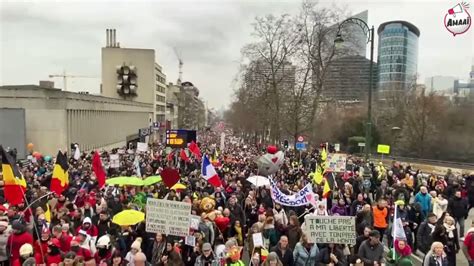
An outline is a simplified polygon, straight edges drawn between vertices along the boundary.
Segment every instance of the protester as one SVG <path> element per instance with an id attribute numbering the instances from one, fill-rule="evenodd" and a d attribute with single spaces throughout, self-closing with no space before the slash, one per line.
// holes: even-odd
<path id="1" fill-rule="evenodd" d="M 459 225 L 459 233 L 462 237 L 464 234 L 464 228 L 465 218 L 467 217 L 468 213 L 468 203 L 466 199 L 461 197 L 461 190 L 460 192 L 459 190 L 455 192 L 454 197 L 452 197 L 448 204 L 448 210 L 450 214 L 455 220 L 456 225 Z"/>
<path id="2" fill-rule="evenodd" d="M 411 257 L 412 252 L 411 248 L 407 243 L 405 240 L 395 240 L 394 243 L 394 247 L 390 249 L 391 250 L 387 253 L 386 258 L 387 265 L 398 266 L 409 266 L 413 265 L 413 263 Z"/>
<path id="3" fill-rule="evenodd" d="M 381 265 L 384 261 L 383 252 L 384 252 L 382 243 L 380 241 L 380 232 L 376 230 L 372 230 L 369 235 L 369 239 L 363 242 L 359 248 L 358 252 L 358 256 L 362 261 L 366 265 Z"/>
<path id="4" fill-rule="evenodd" d="M 445 213 L 440 219 L 434 230 L 432 235 L 433 241 L 437 242 L 441 242 L 445 247 L 446 254 L 449 264 L 455 266 L 456 264 L 456 255 L 459 251 L 460 247 L 458 235 L 458 231 L 455 225 L 455 221 L 453 217 L 449 216 Z"/>
<path id="5" fill-rule="evenodd" d="M 417 243 L 418 250 L 419 250 L 425 254 L 428 252 L 433 242 L 433 237 L 432 235 L 435 229 L 437 222 L 437 216 L 433 213 L 429 213 L 427 217 L 426 221 L 422 222 L 418 230 L 416 238 L 418 239 L 418 245 Z"/>
<path id="6" fill-rule="evenodd" d="M 473 266 L 474 264 L 474 221 L 473 221 L 470 228 L 467 232 L 464 239 L 462 247 L 463 252 L 467 259 L 469 263 L 469 266 Z"/>
<path id="7" fill-rule="evenodd" d="M 306 234 L 303 234 L 300 241 L 297 243 L 293 252 L 294 264 L 294 266 L 298 266 L 313 265 L 316 263 L 318 254 L 319 253 L 319 249 L 317 245 L 313 243 L 310 243 L 308 238 Z"/>
<path id="8" fill-rule="evenodd" d="M 446 266 L 450 265 L 447 258 L 446 254 L 444 251 L 444 245 L 440 242 L 433 242 L 430 249 L 426 254 L 423 261 L 423 266 Z"/>
<path id="9" fill-rule="evenodd" d="M 318 255 L 317 261 L 325 265 L 343 266 L 347 265 L 347 262 L 342 248 L 341 245 L 329 244 L 327 246 L 321 249 Z"/>
<path id="10" fill-rule="evenodd" d="M 276 253 L 277 254 L 280 261 L 286 266 L 291 266 L 294 264 L 293 251 L 293 250 L 289 248 L 289 244 L 288 237 L 284 235 L 282 236 L 281 236 L 279 241 L 277 245 L 271 249 L 271 251 Z"/>

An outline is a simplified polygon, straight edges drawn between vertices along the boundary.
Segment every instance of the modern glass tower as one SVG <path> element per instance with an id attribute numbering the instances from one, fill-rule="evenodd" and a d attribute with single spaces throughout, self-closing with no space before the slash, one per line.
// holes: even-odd
<path id="1" fill-rule="evenodd" d="M 420 35 L 419 29 L 414 25 L 405 21 L 389 21 L 380 25 L 377 32 L 379 36 L 378 47 L 378 91 L 401 90 L 407 90 L 416 80 L 418 52 L 418 39 Z"/>

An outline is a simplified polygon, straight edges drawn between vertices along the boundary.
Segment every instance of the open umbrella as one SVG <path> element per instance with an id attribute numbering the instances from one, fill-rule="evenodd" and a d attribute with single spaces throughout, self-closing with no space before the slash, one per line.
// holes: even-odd
<path id="1" fill-rule="evenodd" d="M 172 189 L 177 190 L 182 190 L 186 189 L 186 186 L 184 184 L 178 183 L 174 185 L 170 188 Z"/>
<path id="2" fill-rule="evenodd" d="M 121 212 L 120 212 L 113 217 L 112 222 L 120 226 L 123 226 L 134 225 L 141 222 L 145 219 L 145 214 L 142 212 L 134 210 L 125 210 Z"/>
<path id="3" fill-rule="evenodd" d="M 162 180 L 161 176 L 151 176 L 147 177 L 147 178 L 143 180 L 143 185 L 145 186 L 149 186 L 156 183 L 161 182 Z"/>
<path id="4" fill-rule="evenodd" d="M 270 185 L 270 182 L 268 178 L 267 177 L 255 175 L 256 176 L 252 176 L 248 178 L 247 177 L 247 181 L 251 183 L 257 187 L 261 187 L 265 186 Z"/>
<path id="5" fill-rule="evenodd" d="M 144 185 L 144 181 L 141 178 L 137 177 L 133 177 L 121 176 L 123 177 L 118 177 L 107 179 L 106 182 L 107 185 L 125 185 L 138 186 L 142 186 Z"/>

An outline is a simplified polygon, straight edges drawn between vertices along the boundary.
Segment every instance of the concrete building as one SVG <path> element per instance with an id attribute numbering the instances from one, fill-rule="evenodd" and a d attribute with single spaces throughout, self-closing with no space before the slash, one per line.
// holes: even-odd
<path id="1" fill-rule="evenodd" d="M 155 96 L 155 108 L 154 121 L 163 124 L 166 122 L 165 115 L 166 117 L 166 75 L 162 72 L 162 68 L 159 64 L 155 64 L 156 82 L 155 87 L 156 85 Z"/>
<path id="2" fill-rule="evenodd" d="M 322 94 L 325 100 L 334 101 L 362 101 L 366 100 L 369 88 L 370 68 L 370 60 L 363 56 L 358 55 L 354 56 L 348 56 L 335 59 L 328 69 L 327 76 Z M 377 74 L 377 64 L 374 62 L 372 80 L 374 90 L 375 89 Z"/>
<path id="3" fill-rule="evenodd" d="M 438 93 L 453 93 L 454 84 L 456 79 L 458 78 L 447 76 L 433 76 L 425 79 L 425 84 L 427 92 L 429 93 L 433 92 Z"/>
<path id="4" fill-rule="evenodd" d="M 179 113 L 181 86 L 176 85 L 170 82 L 167 87 L 166 94 L 166 128 L 169 129 L 178 129 L 179 127 Z"/>
<path id="5" fill-rule="evenodd" d="M 56 155 L 58 149 L 69 150 L 71 143 L 79 143 L 80 149 L 86 151 L 95 149 L 119 147 L 138 140 L 138 129 L 149 127 L 149 121 L 153 116 L 154 111 L 153 103 L 145 103 L 122 99 L 62 91 L 58 89 L 46 88 L 34 85 L 20 85 L 16 86 L 0 86 L 0 123 L 2 130 L 0 130 L 0 139 L 3 146 L 18 149 L 18 159 L 26 158 L 26 143 L 33 143 L 36 150 L 45 155 Z"/>
<path id="6" fill-rule="evenodd" d="M 188 129 L 195 130 L 202 129 L 205 125 L 205 113 L 206 109 L 204 103 L 199 97 L 199 90 L 193 83 L 189 82 L 183 82 L 180 87 L 179 101 L 178 120 L 178 127 L 181 129 Z"/>
<path id="7" fill-rule="evenodd" d="M 102 80 L 101 95 L 106 97 L 152 104 L 154 105 L 154 114 L 151 122 L 156 122 L 165 123 L 166 103 L 166 76 L 163 72 L 162 67 L 156 61 L 154 49 L 122 48 L 116 40 L 116 34 L 115 30 L 107 30 L 106 39 L 106 47 L 102 48 Z"/>
<path id="8" fill-rule="evenodd" d="M 420 34 L 419 29 L 414 25 L 406 21 L 389 21 L 380 25 L 377 31 L 379 36 L 378 47 L 378 88 L 379 92 L 388 91 L 404 91 L 408 89 L 416 83 L 418 52 L 418 41 Z"/>

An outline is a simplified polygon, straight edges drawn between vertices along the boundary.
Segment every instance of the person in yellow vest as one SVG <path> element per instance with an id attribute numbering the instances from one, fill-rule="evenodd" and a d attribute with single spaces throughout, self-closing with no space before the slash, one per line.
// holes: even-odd
<path id="1" fill-rule="evenodd" d="M 389 223 L 388 224 L 389 214 L 387 207 L 387 201 L 384 199 L 380 199 L 377 203 L 377 205 L 372 207 L 373 218 L 374 222 L 374 229 L 380 232 L 380 242 L 381 240 L 382 242 L 385 231 L 388 227 Z"/>

